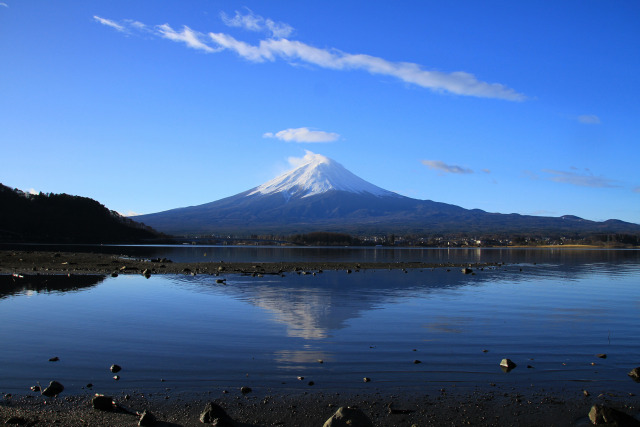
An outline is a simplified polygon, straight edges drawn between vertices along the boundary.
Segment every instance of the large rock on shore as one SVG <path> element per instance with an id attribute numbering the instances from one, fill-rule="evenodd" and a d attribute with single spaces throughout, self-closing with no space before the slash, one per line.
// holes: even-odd
<path id="1" fill-rule="evenodd" d="M 236 426 L 236 424 L 230 416 L 226 412 L 222 407 L 213 402 L 209 402 L 206 406 L 200 417 L 200 422 L 207 424 L 211 424 L 222 427 L 229 426 Z"/>
<path id="2" fill-rule="evenodd" d="M 373 427 L 372 421 L 360 410 L 356 408 L 346 407 L 340 407 L 333 416 L 328 419 L 324 424 L 323 427 Z"/>
<path id="3" fill-rule="evenodd" d="M 596 404 L 597 405 L 593 405 L 589 413 L 589 418 L 594 425 L 612 426 L 619 427 L 640 427 L 640 422 L 631 416 L 623 412 L 610 407 Z"/>
<path id="4" fill-rule="evenodd" d="M 49 385 L 42 391 L 42 395 L 49 397 L 57 396 L 59 394 L 64 390 L 64 386 L 60 383 L 56 381 L 51 381 Z"/>

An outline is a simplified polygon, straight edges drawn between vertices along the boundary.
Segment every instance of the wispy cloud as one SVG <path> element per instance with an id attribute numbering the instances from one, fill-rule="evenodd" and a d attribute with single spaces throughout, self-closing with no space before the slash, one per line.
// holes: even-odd
<path id="1" fill-rule="evenodd" d="M 261 40 L 258 45 L 252 45 L 236 39 L 228 34 L 220 33 L 208 33 L 211 40 L 221 48 L 233 51 L 245 59 L 254 62 L 274 61 L 279 58 L 289 61 L 300 61 L 325 68 L 337 70 L 363 70 L 373 74 L 384 75 L 397 78 L 407 83 L 413 84 L 439 92 L 447 92 L 462 95 L 491 98 L 499 98 L 514 101 L 524 101 L 525 96 L 501 84 L 480 81 L 472 74 L 460 71 L 449 73 L 425 70 L 415 63 L 403 62 L 393 62 L 377 57 L 364 54 L 350 54 L 334 49 L 330 50 L 317 48 L 301 42 L 284 39 L 273 39 Z"/>
<path id="2" fill-rule="evenodd" d="M 524 95 L 500 83 L 490 83 L 479 80 L 472 74 L 464 71 L 446 72 L 426 70 L 419 64 L 408 62 L 393 62 L 379 57 L 363 54 L 353 54 L 334 49 L 317 48 L 302 42 L 285 38 L 292 34 L 293 28 L 286 24 L 261 17 L 249 10 L 244 14 L 236 11 L 233 18 L 221 13 L 221 18 L 226 25 L 259 32 L 268 32 L 271 36 L 254 44 L 239 40 L 228 34 L 210 32 L 206 35 L 184 26 L 182 31 L 177 31 L 167 24 L 152 27 L 148 27 L 138 21 L 126 20 L 118 22 L 95 16 L 96 21 L 122 32 L 127 32 L 127 29 L 139 31 L 143 29 L 148 33 L 177 42 L 185 43 L 189 47 L 211 53 L 226 50 L 234 52 L 244 59 L 253 62 L 271 62 L 281 59 L 293 65 L 304 63 L 328 69 L 344 71 L 353 70 L 361 70 L 377 75 L 389 76 L 411 84 L 438 92 L 445 92 L 460 95 L 487 98 L 495 98 L 513 101 L 522 101 L 526 99 Z"/>
<path id="3" fill-rule="evenodd" d="M 326 161 L 328 160 L 325 156 L 318 154 L 312 152 L 308 150 L 305 150 L 305 155 L 302 157 L 289 157 L 287 160 L 291 167 L 296 168 L 309 163 L 313 161 Z"/>
<path id="4" fill-rule="evenodd" d="M 426 165 L 430 169 L 445 173 L 464 174 L 469 174 L 473 173 L 473 170 L 459 166 L 455 165 L 449 165 L 441 161 L 435 160 L 422 160 L 422 164 Z"/>
<path id="5" fill-rule="evenodd" d="M 9 7 L 7 3 L 1 2 L 0 1 L 0 6 L 8 8 Z"/>
<path id="6" fill-rule="evenodd" d="M 246 8 L 247 12 L 245 15 L 236 10 L 234 17 L 230 18 L 226 13 L 222 12 L 220 14 L 221 18 L 225 25 L 232 27 L 237 27 L 256 32 L 267 32 L 273 37 L 278 38 L 282 38 L 290 36 L 294 30 L 290 25 L 280 22 L 275 22 L 270 19 L 266 19 L 253 13 L 250 9 Z"/>
<path id="7" fill-rule="evenodd" d="M 304 127 L 300 128 L 291 128 L 280 131 L 276 133 L 268 132 L 262 135 L 266 138 L 273 138 L 288 142 L 309 143 L 323 143 L 337 141 L 340 137 L 340 135 L 336 133 L 314 130 Z"/>
<path id="8" fill-rule="evenodd" d="M 586 173 L 582 173 L 570 171 L 561 171 L 550 169 L 545 169 L 541 172 L 552 176 L 545 177 L 549 180 L 560 183 L 565 183 L 578 186 L 596 188 L 610 188 L 621 187 L 617 185 L 614 180 L 601 176 L 594 176 L 588 169 L 584 169 Z"/>
<path id="9" fill-rule="evenodd" d="M 183 26 L 183 30 L 180 32 L 173 30 L 168 24 L 164 24 L 155 27 L 161 37 L 177 42 L 185 43 L 189 47 L 195 49 L 204 51 L 208 53 L 212 53 L 221 50 L 219 49 L 215 49 L 206 44 L 202 40 L 203 36 L 202 34 L 192 30 L 188 26 Z"/>
<path id="10" fill-rule="evenodd" d="M 600 118 L 598 116 L 594 115 L 581 115 L 577 117 L 577 119 L 580 123 L 587 124 L 600 124 L 601 122 Z"/>
<path id="11" fill-rule="evenodd" d="M 127 31 L 126 27 L 114 21 L 107 19 L 94 15 L 93 18 L 98 22 L 102 24 L 110 27 L 120 32 L 127 32 Z"/>
<path id="12" fill-rule="evenodd" d="M 632 191 L 635 193 L 640 193 L 640 186 L 636 186 L 638 187 L 634 187 Z"/>

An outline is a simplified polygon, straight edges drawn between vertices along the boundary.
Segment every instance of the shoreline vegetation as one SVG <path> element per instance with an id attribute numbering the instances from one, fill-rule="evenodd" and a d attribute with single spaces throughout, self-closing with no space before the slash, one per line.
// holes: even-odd
<path id="1" fill-rule="evenodd" d="M 596 406 L 612 410 L 623 422 L 605 424 L 640 426 L 637 420 L 640 398 L 632 393 L 621 393 L 592 389 L 586 384 L 580 389 L 527 384 L 515 385 L 488 384 L 472 388 L 458 387 L 454 384 L 430 384 L 423 389 L 391 390 L 376 384 L 364 391 L 313 389 L 303 390 L 272 390 L 257 383 L 250 391 L 232 388 L 193 393 L 173 391 L 170 387 L 160 390 L 124 390 L 109 396 L 107 408 L 98 409 L 93 399 L 99 390 L 90 387 L 77 394 L 61 392 L 55 396 L 46 397 L 39 392 L 6 393 L 0 383 L 0 423 L 8 425 L 115 426 L 151 425 L 158 426 L 191 426 L 214 425 L 251 426 L 332 426 L 347 424 L 324 424 L 341 407 L 357 408 L 366 418 L 364 423 L 350 425 L 385 426 L 467 425 L 486 426 L 548 426 L 591 425 L 590 414 Z M 322 270 L 337 269 L 355 273 L 360 269 L 456 268 L 467 275 L 474 270 L 501 264 L 365 263 L 323 262 L 231 263 L 219 262 L 177 263 L 166 259 L 146 260 L 134 259 L 119 255 L 15 250 L 0 250 L 0 274 L 17 283 L 34 275 L 69 276 L 79 278 L 98 275 L 140 274 L 144 275 L 169 274 L 313 274 Z M 203 412 L 210 401 L 224 410 L 225 418 L 216 423 L 211 419 L 203 425 Z M 153 421 L 140 421 L 144 412 L 153 414 Z"/>

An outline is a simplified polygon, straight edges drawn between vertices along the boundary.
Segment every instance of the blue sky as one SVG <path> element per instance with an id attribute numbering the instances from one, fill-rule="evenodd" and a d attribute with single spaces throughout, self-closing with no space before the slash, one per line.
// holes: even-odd
<path id="1" fill-rule="evenodd" d="M 330 157 L 371 183 L 407 196 L 497 212 L 556 216 L 571 214 L 594 220 L 616 218 L 640 224 L 640 3 L 636 1 L 533 1 L 529 2 L 423 1 L 385 2 L 357 1 L 58 1 L 0 0 L 0 183 L 25 190 L 73 194 L 90 197 L 121 213 L 148 213 L 209 202 L 250 189 L 289 169 L 292 161 L 310 151 Z"/>

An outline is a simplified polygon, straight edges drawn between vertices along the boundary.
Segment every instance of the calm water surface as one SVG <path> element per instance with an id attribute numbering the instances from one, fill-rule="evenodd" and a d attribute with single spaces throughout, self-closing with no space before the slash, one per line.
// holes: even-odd
<path id="1" fill-rule="evenodd" d="M 129 390 L 189 392 L 227 389 L 247 385 L 256 389 L 309 390 L 308 380 L 315 382 L 313 389 L 364 391 L 381 390 L 431 390 L 455 384 L 459 388 L 487 387 L 491 383 L 505 386 L 553 388 L 639 393 L 640 389 L 626 374 L 640 363 L 640 251 L 510 250 L 355 250 L 351 249 L 299 251 L 279 248 L 169 247 L 129 251 L 116 246 L 114 253 L 182 260 L 197 257 L 228 260 L 313 260 L 366 261 L 413 261 L 438 258 L 445 262 L 509 262 L 506 266 L 476 271 L 476 275 L 464 275 L 457 269 L 394 270 L 328 271 L 319 274 L 254 277 L 226 274 L 226 285 L 217 283 L 214 276 L 151 276 L 90 277 L 28 278 L 16 281 L 7 275 L 0 278 L 0 393 L 24 393 L 39 380 L 43 384 L 55 378 L 71 393 L 82 393 L 86 383 L 94 383 L 93 391 L 110 392 Z M 519 364 L 513 371 L 504 374 L 497 364 L 506 356 Z M 114 381 L 108 369 L 113 362 L 123 366 L 120 381 Z M 607 353 L 607 359 L 595 358 L 596 353 Z M 53 355 L 61 359 L 57 362 L 47 362 Z"/>

